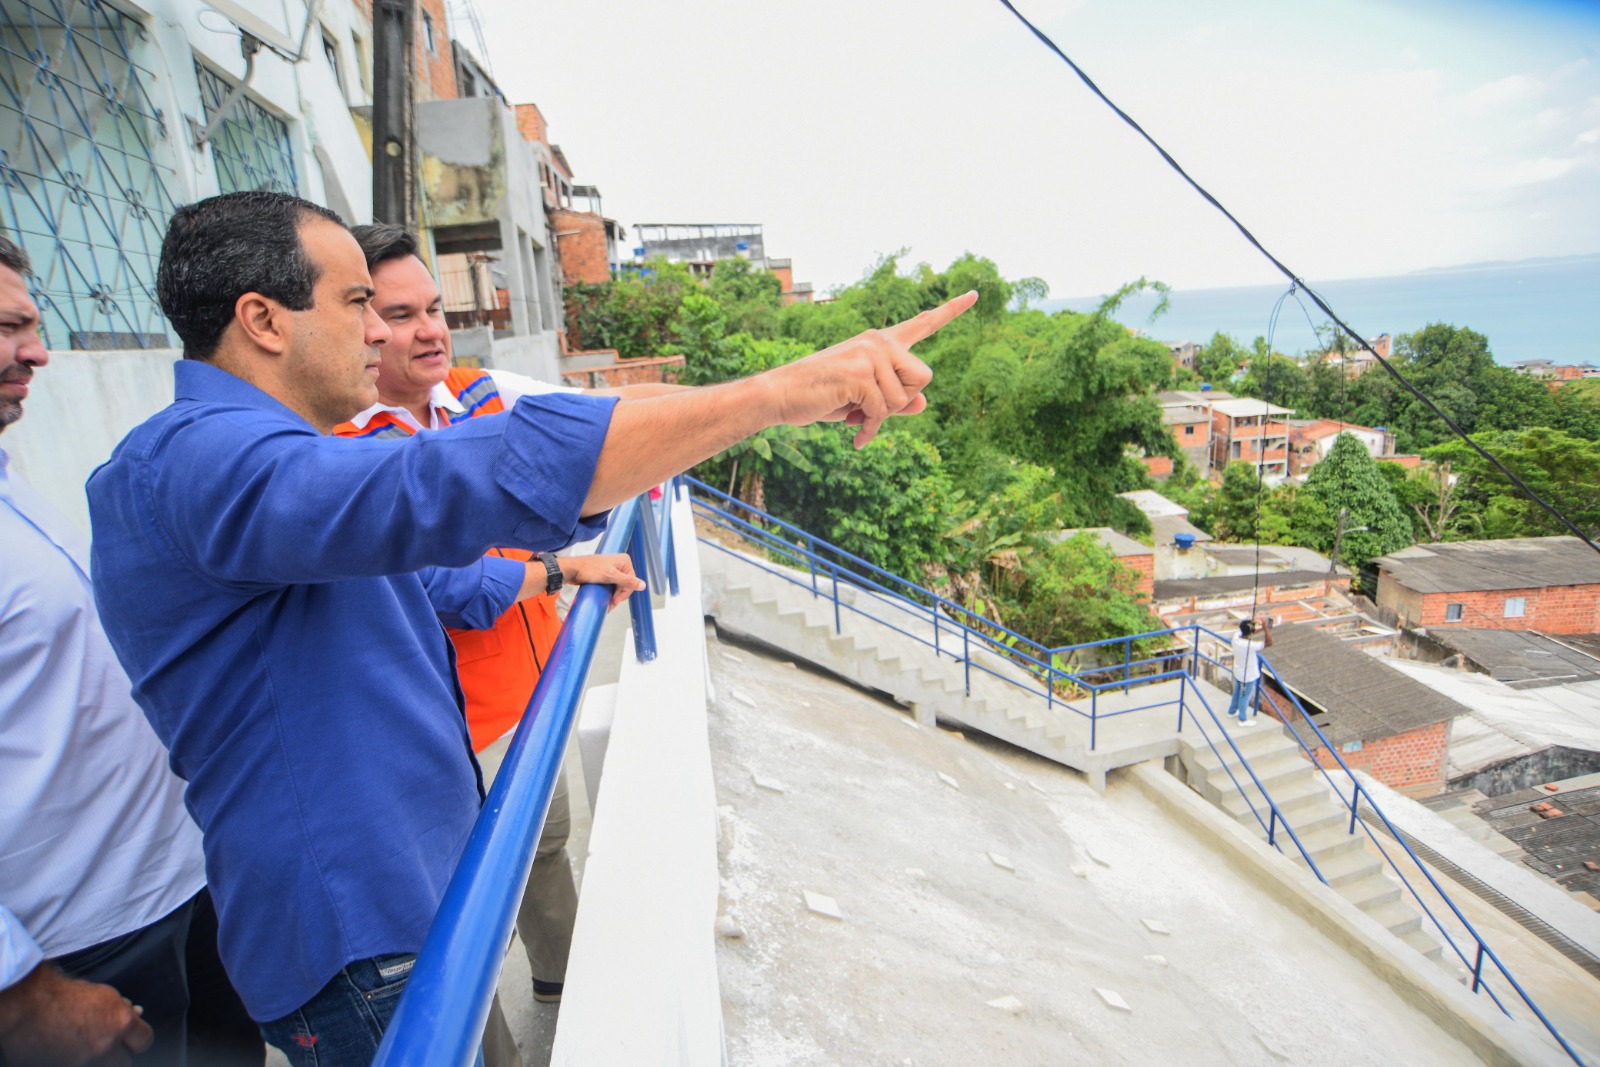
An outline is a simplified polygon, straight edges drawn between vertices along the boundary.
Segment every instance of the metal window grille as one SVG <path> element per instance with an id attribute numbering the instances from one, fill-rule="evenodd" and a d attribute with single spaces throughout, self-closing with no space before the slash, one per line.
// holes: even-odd
<path id="1" fill-rule="evenodd" d="M 145 31 L 139 22 L 101 0 L 0 0 L 0 207 L 4 208 L 3 228 L 12 231 L 33 262 L 30 290 L 41 311 L 44 340 L 52 347 L 91 349 L 166 346 L 167 326 L 154 295 L 154 281 L 165 224 L 174 207 L 171 166 L 158 161 L 153 145 L 168 136 L 167 120 L 148 95 L 153 73 L 137 61 L 144 51 Z"/>
<path id="2" fill-rule="evenodd" d="M 296 174 L 288 124 L 246 93 L 234 103 L 217 127 L 210 142 L 220 191 L 270 190 L 292 194 L 298 193 Z M 197 60 L 195 65 L 207 124 L 234 87 L 233 83 Z"/>

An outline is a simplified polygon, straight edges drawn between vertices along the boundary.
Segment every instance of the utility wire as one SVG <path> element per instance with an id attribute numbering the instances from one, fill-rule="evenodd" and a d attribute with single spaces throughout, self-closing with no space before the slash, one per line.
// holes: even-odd
<path id="1" fill-rule="evenodd" d="M 1180 177 L 1233 224 L 1249 243 L 1256 249 L 1293 284 L 1301 288 L 1329 319 L 1376 359 L 1397 382 L 1426 406 L 1471 448 L 1494 466 L 1519 490 L 1553 517 L 1599 555 L 1600 547 L 1569 519 L 1535 492 L 1518 476 L 1487 450 L 1473 440 L 1456 422 L 1404 376 L 1334 312 L 1330 306 L 1293 271 L 1276 257 L 1214 196 L 1202 186 L 1136 121 L 1111 100 L 1082 69 L 1048 36 L 1019 11 L 1010 0 L 999 0 L 1034 36 L 1065 63 L 1093 93 L 1152 147 Z"/>

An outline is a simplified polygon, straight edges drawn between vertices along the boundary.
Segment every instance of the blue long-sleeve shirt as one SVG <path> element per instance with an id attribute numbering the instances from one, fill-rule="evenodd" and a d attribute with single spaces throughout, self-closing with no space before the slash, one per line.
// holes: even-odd
<path id="1" fill-rule="evenodd" d="M 104 627 L 133 683 L 134 694 L 188 785 L 184 800 L 204 833 L 208 877 L 219 912 L 221 956 L 250 1013 L 260 1022 L 280 1018 L 303 1005 L 350 961 L 419 948 L 480 805 L 479 783 L 444 637 L 418 571 L 428 567 L 471 567 L 492 545 L 544 550 L 596 535 L 604 518 L 579 519 L 613 407 L 609 399 L 564 395 L 526 398 L 507 413 L 401 441 L 353 441 L 322 437 L 299 416 L 250 384 L 209 364 L 186 361 L 176 366 L 176 402 L 131 432 L 87 485 L 93 530 L 92 571 Z"/>

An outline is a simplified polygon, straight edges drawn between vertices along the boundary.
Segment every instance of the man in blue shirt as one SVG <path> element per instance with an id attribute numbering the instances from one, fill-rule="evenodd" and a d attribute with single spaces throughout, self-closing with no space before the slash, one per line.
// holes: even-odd
<path id="1" fill-rule="evenodd" d="M 173 404 L 134 430 L 89 482 L 94 576 L 106 630 L 134 685 L 134 692 L 188 786 L 185 800 L 204 833 L 207 870 L 219 913 L 221 953 L 237 988 L 268 1039 L 300 1063 L 355 1064 L 370 1061 L 473 822 L 482 796 L 445 640 L 419 570 L 475 565 L 492 545 L 545 551 L 597 534 L 609 508 L 772 424 L 848 421 L 863 446 L 889 415 L 921 411 L 929 370 L 908 349 L 973 303 L 972 293 L 914 319 L 743 381 L 662 397 L 626 401 L 564 394 L 523 397 L 508 412 L 400 441 L 331 439 L 330 430 L 376 400 L 377 349 L 389 332 L 370 306 L 373 291 L 360 247 L 332 212 L 281 193 L 250 192 L 215 197 L 176 211 L 163 244 L 157 294 L 184 347 Z"/>

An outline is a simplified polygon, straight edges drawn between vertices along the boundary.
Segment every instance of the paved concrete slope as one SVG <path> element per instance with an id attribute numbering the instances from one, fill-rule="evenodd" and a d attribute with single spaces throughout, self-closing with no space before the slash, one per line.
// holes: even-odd
<path id="1" fill-rule="evenodd" d="M 730 1063 L 763 1065 L 1004 1063 L 1009 1064 L 1464 1064 L 1476 1058 L 1334 944 L 1255 885 L 1137 789 L 1114 779 L 1100 796 L 1077 774 L 1008 746 L 960 741 L 832 679 L 726 644 L 708 656 L 717 698 L 711 716 L 713 762 L 722 814 L 723 932 L 719 952 Z M 833 898 L 842 919 L 808 910 L 806 892 Z"/>

